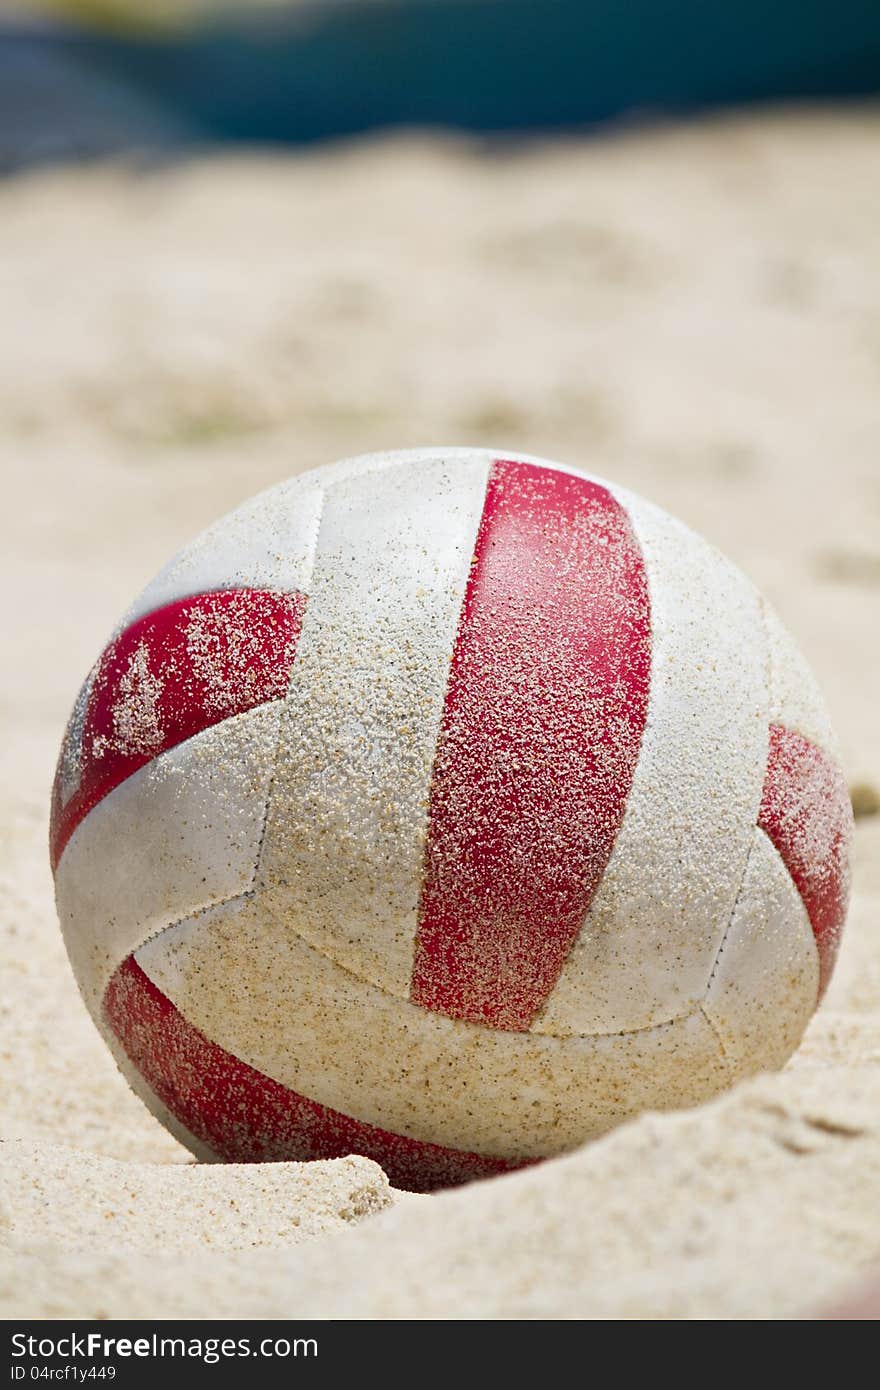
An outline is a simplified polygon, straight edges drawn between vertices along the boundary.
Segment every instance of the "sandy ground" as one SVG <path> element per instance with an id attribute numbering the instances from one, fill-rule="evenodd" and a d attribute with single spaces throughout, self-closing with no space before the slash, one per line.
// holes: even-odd
<path id="1" fill-rule="evenodd" d="M 488 151 L 456 142 L 386 141 L 282 160 L 210 161 L 138 173 L 119 168 L 25 176 L 0 187 L 0 449 L 5 478 L 2 551 L 7 651 L 2 687 L 2 946 L 0 1296 L 4 1315 L 482 1317 L 788 1317 L 837 1304 L 880 1257 L 880 816 L 859 819 L 854 903 L 838 974 L 801 1050 L 782 1074 L 757 1079 L 698 1112 L 644 1118 L 565 1159 L 436 1198 L 400 1197 L 368 1160 L 249 1169 L 196 1166 L 127 1090 L 81 1006 L 56 927 L 46 849 L 48 792 L 61 731 L 78 684 L 130 597 L 186 537 L 248 494 L 302 468 L 373 448 L 438 442 L 504 445 L 581 464 L 646 494 L 718 542 L 767 591 L 816 668 L 840 732 L 847 775 L 865 812 L 879 783 L 880 413 L 880 112 L 772 114 L 607 139 Z"/>

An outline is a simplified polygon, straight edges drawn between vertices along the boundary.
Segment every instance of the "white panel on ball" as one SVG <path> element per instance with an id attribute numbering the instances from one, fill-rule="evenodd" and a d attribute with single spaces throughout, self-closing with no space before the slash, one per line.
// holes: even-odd
<path id="1" fill-rule="evenodd" d="M 799 733 L 836 758 L 838 754 L 838 746 L 823 699 L 805 659 L 791 636 L 769 603 L 764 601 L 763 609 L 769 647 L 770 685 L 769 723 L 777 724 Z"/>
<path id="2" fill-rule="evenodd" d="M 166 565 L 137 598 L 119 625 L 124 628 L 139 618 L 167 604 L 195 594 L 234 588 L 248 587 L 286 592 L 307 592 L 324 490 L 309 475 L 289 480 L 258 495 L 205 530 Z"/>
<path id="3" fill-rule="evenodd" d="M 118 965 L 150 936 L 202 907 L 246 890 L 253 882 L 264 823 L 281 711 L 280 702 L 272 702 L 233 717 L 164 752 L 110 792 L 80 823 L 66 846 L 56 872 L 56 902 L 67 949 L 88 1008 L 97 1017 L 105 988 Z"/>
<path id="4" fill-rule="evenodd" d="M 738 1076 L 782 1066 L 798 1043 L 816 1005 L 819 980 L 819 958 L 811 925 L 802 901 L 776 848 L 762 830 L 755 828 L 746 875 L 706 993 L 705 1008 L 722 1041 L 726 1055 Z"/>
<path id="5" fill-rule="evenodd" d="M 81 782 L 82 762 L 82 745 L 86 717 L 94 683 L 97 666 L 90 672 L 77 695 L 62 743 L 57 771 L 59 798 L 62 806 L 69 802 L 79 788 Z"/>
<path id="6" fill-rule="evenodd" d="M 559 1038 L 486 1028 L 429 1011 L 357 979 L 269 916 L 258 892 L 176 927 L 137 952 L 137 963 L 193 1026 L 229 1052 L 286 1087 L 363 1122 L 429 1142 L 491 1155 L 525 1159 L 560 1152 L 646 1108 L 692 1105 L 719 1091 L 730 1078 L 715 1032 L 699 1008 L 686 1019 L 652 1029 L 587 1038 Z"/>
<path id="7" fill-rule="evenodd" d="M 409 994 L 424 855 L 431 776 L 452 651 L 484 497 L 488 465 L 471 457 L 424 457 L 418 466 L 390 466 L 377 473 L 351 476 L 326 488 L 308 601 L 281 728 L 278 761 L 259 876 L 272 911 L 319 950 L 359 977 L 406 999 Z"/>
<path id="8" fill-rule="evenodd" d="M 611 488 L 632 521 L 646 564 L 651 605 L 651 678 L 648 714 L 635 775 L 614 849 L 580 935 L 533 1031 L 557 1035 L 643 1028 L 687 1014 L 697 1006 L 732 911 L 745 868 L 761 797 L 767 754 L 767 658 L 759 595 L 746 578 L 699 536 L 652 505 L 623 490 Z"/>

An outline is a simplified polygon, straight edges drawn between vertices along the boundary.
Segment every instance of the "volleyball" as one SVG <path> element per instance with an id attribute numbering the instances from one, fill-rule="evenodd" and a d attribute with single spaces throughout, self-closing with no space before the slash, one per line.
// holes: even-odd
<path id="1" fill-rule="evenodd" d="M 64 738 L 53 791 L 51 853 L 60 923 L 83 998 L 130 1084 L 165 1125 L 200 1157 L 240 1162 L 370 1155 L 398 1186 L 424 1191 L 502 1172 L 570 1149 L 644 1110 L 693 1106 L 752 1073 L 781 1066 L 796 1048 L 833 969 L 848 898 L 852 815 L 827 714 L 806 663 L 768 603 L 730 562 L 685 526 L 622 487 L 541 459 L 475 449 L 443 448 L 369 455 L 296 476 L 241 506 L 180 552 L 134 602 L 81 689 Z"/>

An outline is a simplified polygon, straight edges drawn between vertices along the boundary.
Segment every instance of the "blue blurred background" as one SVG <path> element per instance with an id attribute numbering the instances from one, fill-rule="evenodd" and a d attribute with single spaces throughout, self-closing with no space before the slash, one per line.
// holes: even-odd
<path id="1" fill-rule="evenodd" d="M 7 3 L 0 11 L 0 163 L 5 167 L 114 152 L 216 142 L 296 143 L 402 125 L 498 133 L 583 127 L 622 119 L 683 114 L 738 102 L 861 97 L 880 89 L 880 2 L 874 0 L 747 0 L 722 4 L 698 0 L 290 0 L 229 6 L 180 0 L 59 0 L 54 4 Z"/>

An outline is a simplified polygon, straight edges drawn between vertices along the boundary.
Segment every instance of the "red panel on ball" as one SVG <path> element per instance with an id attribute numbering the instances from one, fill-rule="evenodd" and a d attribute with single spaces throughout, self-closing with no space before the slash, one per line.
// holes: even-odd
<path id="1" fill-rule="evenodd" d="M 302 594 L 242 589 L 205 593 L 178 600 L 137 620 L 113 641 L 98 661 L 84 713 L 75 789 L 62 801 L 64 749 L 55 780 L 50 831 L 50 848 L 53 871 L 71 835 L 90 810 L 115 787 L 161 753 L 210 726 L 266 702 L 283 697 L 287 690 L 306 600 Z"/>
<path id="2" fill-rule="evenodd" d="M 553 989 L 604 872 L 618 832 L 633 778 L 647 713 L 650 675 L 650 606 L 644 563 L 626 512 L 603 485 L 534 464 L 497 461 L 491 471 L 452 660 L 431 786 L 425 872 L 411 990 L 414 1002 L 452 1017 L 508 1030 L 527 1030 Z"/>
<path id="3" fill-rule="evenodd" d="M 131 956 L 118 968 L 105 993 L 104 1014 L 128 1056 L 156 1096 L 189 1132 L 221 1159 L 232 1162 L 308 1161 L 362 1154 L 380 1163 L 394 1186 L 414 1191 L 429 1191 L 512 1170 L 525 1164 L 451 1149 L 389 1132 L 357 1120 L 293 1092 L 226 1052 L 191 1025 Z"/>
<path id="4" fill-rule="evenodd" d="M 770 730 L 768 761 L 758 823 L 779 852 L 804 903 L 816 939 L 820 962 L 819 997 L 824 993 L 832 973 L 846 915 L 849 893 L 849 857 L 853 832 L 853 818 L 847 786 L 841 770 L 829 755 L 798 733 L 774 724 Z"/>

